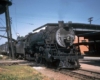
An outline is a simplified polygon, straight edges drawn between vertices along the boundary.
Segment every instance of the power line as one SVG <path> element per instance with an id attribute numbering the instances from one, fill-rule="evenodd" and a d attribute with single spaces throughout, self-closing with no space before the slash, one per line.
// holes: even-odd
<path id="1" fill-rule="evenodd" d="M 4 23 L 5 25 L 5 23 L 2 18 L 0 18 Z"/>
<path id="2" fill-rule="evenodd" d="M 99 17 L 98 19 L 94 20 L 94 22 L 100 19 Z"/>
<path id="3" fill-rule="evenodd" d="M 18 32 L 17 29 L 17 18 L 16 14 L 17 16 L 16 11 L 16 4 L 15 3 L 11 3 L 15 5 L 14 7 L 15 9 L 14 8 L 15 20 L 16 30 L 16 34 Z"/>
<path id="4" fill-rule="evenodd" d="M 6 31 L 6 27 L 0 22 L 0 24 L 3 26 L 0 26 L 0 31 Z M 1 17 L 0 19 L 4 22 Z"/>
<path id="5" fill-rule="evenodd" d="M 22 22 L 18 22 L 21 23 L 28 24 L 31 25 L 35 25 L 32 23 Z"/>
<path id="6" fill-rule="evenodd" d="M 14 31 L 16 36 L 18 35 L 16 33 L 18 32 L 14 29 L 16 28 L 12 26 L 13 30 Z M 10 24 L 12 24 L 12 18 L 10 16 Z"/>
<path id="7" fill-rule="evenodd" d="M 48 14 L 44 14 L 44 13 L 43 14 L 39 14 L 39 13 L 33 13 L 31 14 L 31 13 L 20 13 L 18 12 L 17 14 L 18 14 L 18 16 L 23 17 L 24 16 L 25 17 L 33 18 L 38 16 L 39 17 L 40 16 L 40 17 L 49 16 L 49 17 L 57 17 L 58 15 L 51 15 L 51 14 L 48 15 Z M 45 18 L 46 18 L 46 17 Z M 47 18 L 48 18 L 48 17 Z"/>
<path id="8" fill-rule="evenodd" d="M 5 36 L 6 32 L 2 35 Z M 2 38 L 1 36 L 0 41 Z"/>
<path id="9" fill-rule="evenodd" d="M 14 2 L 15 6 L 15 18 L 16 28 L 16 32 L 17 30 L 17 19 L 16 8 L 16 4 Z"/>
<path id="10" fill-rule="evenodd" d="M 0 22 L 0 23 L 2 26 L 3 27 L 5 26 Z"/>

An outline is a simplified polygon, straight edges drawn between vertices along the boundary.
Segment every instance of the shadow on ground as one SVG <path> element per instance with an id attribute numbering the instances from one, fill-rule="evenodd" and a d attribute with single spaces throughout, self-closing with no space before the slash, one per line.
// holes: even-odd
<path id="1" fill-rule="evenodd" d="M 84 60 L 81 62 L 80 63 L 88 64 L 96 66 L 100 66 L 100 60 Z"/>

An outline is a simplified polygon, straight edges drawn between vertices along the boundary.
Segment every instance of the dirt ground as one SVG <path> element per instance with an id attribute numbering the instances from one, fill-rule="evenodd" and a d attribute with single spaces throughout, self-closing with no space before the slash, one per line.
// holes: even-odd
<path id="1" fill-rule="evenodd" d="M 32 67 L 35 69 L 40 72 L 46 76 L 47 76 L 53 79 L 54 80 L 79 80 L 75 78 L 64 74 L 59 73 L 61 72 L 56 72 L 44 67 Z"/>
<path id="2" fill-rule="evenodd" d="M 95 72 L 99 72 L 100 74 L 100 67 L 92 65 L 87 64 L 83 64 L 82 62 L 81 67 L 82 69 L 91 71 Z"/>

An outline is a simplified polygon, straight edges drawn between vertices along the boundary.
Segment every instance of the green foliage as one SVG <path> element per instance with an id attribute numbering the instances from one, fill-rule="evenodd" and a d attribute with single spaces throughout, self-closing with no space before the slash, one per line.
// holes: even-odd
<path id="1" fill-rule="evenodd" d="M 18 80 L 18 77 L 16 76 L 14 76 L 6 74 L 2 74 L 1 76 L 0 74 L 0 80 Z"/>

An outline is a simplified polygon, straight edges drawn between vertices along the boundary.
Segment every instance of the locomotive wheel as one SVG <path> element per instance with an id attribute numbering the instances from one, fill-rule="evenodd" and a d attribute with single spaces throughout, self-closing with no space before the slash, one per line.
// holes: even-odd
<path id="1" fill-rule="evenodd" d="M 42 64 L 45 64 L 45 60 L 46 59 L 42 58 Z"/>
<path id="2" fill-rule="evenodd" d="M 35 56 L 35 60 L 36 64 L 39 63 L 39 58 L 38 53 L 35 53 L 34 56 Z"/>
<path id="3" fill-rule="evenodd" d="M 52 67 L 52 63 L 48 61 L 47 62 L 47 66 L 45 67 L 50 68 Z"/>
<path id="4" fill-rule="evenodd" d="M 46 67 L 46 61 L 44 57 L 43 62 L 43 63 Z"/>
<path id="5" fill-rule="evenodd" d="M 29 54 L 25 54 L 25 58 L 26 60 L 30 60 L 29 57 L 30 55 Z"/>
<path id="6" fill-rule="evenodd" d="M 26 54 L 24 54 L 24 60 L 28 60 L 26 58 Z"/>
<path id="7" fill-rule="evenodd" d="M 17 60 L 19 56 L 16 52 L 15 58 L 16 57 Z"/>
<path id="8" fill-rule="evenodd" d="M 76 59 L 74 63 L 75 68 L 73 69 L 77 69 L 81 67 L 80 66 L 79 63 Z"/>
<path id="9" fill-rule="evenodd" d="M 45 59 L 44 60 L 44 64 L 48 69 L 50 66 L 50 62 Z"/>
<path id="10" fill-rule="evenodd" d="M 26 60 L 25 55 L 24 53 L 23 58 L 23 60 Z"/>
<path id="11" fill-rule="evenodd" d="M 56 69 L 60 69 L 59 66 L 60 60 L 57 60 L 53 62 L 53 67 Z"/>

